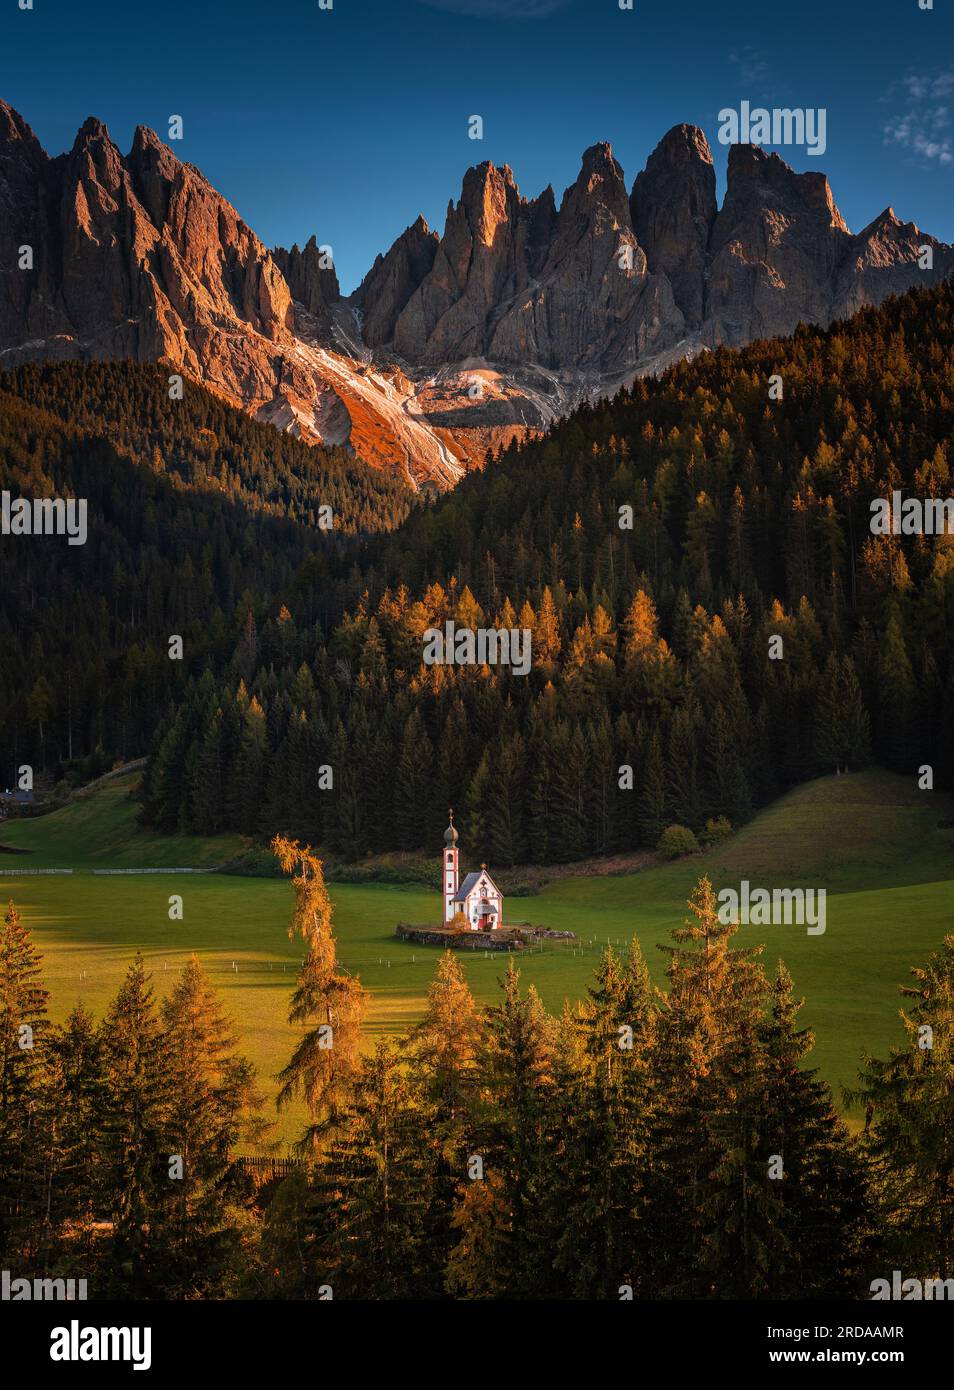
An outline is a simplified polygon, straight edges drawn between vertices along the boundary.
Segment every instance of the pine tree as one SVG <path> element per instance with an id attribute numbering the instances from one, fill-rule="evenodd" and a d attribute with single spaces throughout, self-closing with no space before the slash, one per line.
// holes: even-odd
<path id="1" fill-rule="evenodd" d="M 434 751 L 419 711 L 414 710 L 405 728 L 400 757 L 395 768 L 394 803 L 394 844 L 399 848 L 407 850 L 419 849 L 426 843 L 428 826 L 427 813 L 429 808 L 430 776 L 434 760 Z"/>
<path id="2" fill-rule="evenodd" d="M 95 1246 L 94 1220 L 109 1200 L 100 1169 L 99 1131 L 103 1117 L 102 1037 L 90 1012 L 79 1002 L 70 1013 L 63 1025 L 52 1030 L 47 1051 L 48 1086 L 45 1101 L 45 1120 L 48 1166 L 49 1243 L 56 1228 L 71 1230 L 69 1248 L 83 1268 L 92 1266 Z"/>
<path id="3" fill-rule="evenodd" d="M 652 1057 L 655 1038 L 657 1003 L 638 941 L 634 938 L 626 960 L 620 961 L 608 946 L 584 1004 L 564 1026 L 572 1026 L 578 1036 L 578 1064 L 569 1084 L 562 1084 L 564 1115 L 559 1127 L 561 1146 L 559 1162 L 551 1164 L 551 1184 L 547 1200 L 556 1237 L 556 1266 L 565 1280 L 565 1296 L 602 1299 L 617 1297 L 621 1285 L 645 1293 L 648 1253 L 643 1243 L 645 1193 L 644 1170 L 649 1161 L 648 1145 L 652 1110 Z"/>
<path id="4" fill-rule="evenodd" d="M 719 1281 L 742 1264 L 746 1280 L 763 1235 L 744 1218 L 749 1180 L 757 1160 L 752 1119 L 760 1008 L 768 986 L 755 960 L 761 947 L 734 949 L 729 943 L 739 927 L 720 922 L 711 881 L 704 875 L 689 898 L 690 918 L 671 934 L 677 945 L 663 948 L 669 955 L 668 975 L 670 986 L 661 1017 L 656 1069 L 659 1100 L 654 1162 L 651 1177 L 651 1227 L 656 1253 L 654 1277 L 658 1297 L 706 1297 L 721 1292 Z"/>
<path id="5" fill-rule="evenodd" d="M 667 822 L 668 798 L 664 762 L 658 733 L 653 732 L 642 772 L 642 782 L 639 792 L 638 823 L 643 844 L 655 846 Z"/>
<path id="6" fill-rule="evenodd" d="M 879 687 L 878 742 L 881 753 L 890 768 L 900 771 L 911 771 L 916 743 L 914 722 L 916 717 L 916 692 L 913 671 L 906 647 L 900 614 L 894 610 L 889 618 L 882 638 L 879 657 Z"/>
<path id="7" fill-rule="evenodd" d="M 819 765 L 825 772 L 857 769 L 865 764 L 870 751 L 870 725 L 855 667 L 850 657 L 839 658 L 835 653 L 830 653 L 824 671 L 815 711 L 815 745 Z"/>
<path id="8" fill-rule="evenodd" d="M 772 1298 L 856 1296 L 864 1292 L 858 1274 L 868 1266 L 871 1221 L 874 1215 L 867 1172 L 857 1145 L 835 1110 L 828 1087 L 802 1064 L 815 1043 L 812 1032 L 796 1027 L 803 1001 L 795 1000 L 791 975 L 780 961 L 772 988 L 770 1017 L 763 1022 L 762 1041 L 765 1056 L 763 1113 L 760 1119 L 761 1157 L 773 1160 L 773 1215 L 779 1234 L 757 1290 Z"/>
<path id="9" fill-rule="evenodd" d="M 0 931 L 0 1256 L 37 1249 L 36 1227 L 44 1207 L 41 1118 L 43 1099 L 48 994 L 41 982 L 41 958 L 32 941 L 31 934 L 11 900 Z"/>
<path id="10" fill-rule="evenodd" d="M 668 782 L 667 815 L 676 823 L 695 829 L 701 824 L 701 802 L 699 784 L 695 705 L 678 709 L 674 712 L 669 737 L 667 765 Z"/>
<path id="11" fill-rule="evenodd" d="M 885 1254 L 892 1267 L 902 1267 L 910 1277 L 949 1279 L 954 1262 L 954 935 L 947 935 L 941 949 L 924 965 L 911 970 L 915 983 L 901 990 L 910 1004 L 901 1016 L 907 1040 L 882 1060 L 866 1054 L 860 1087 L 846 1094 L 847 1101 L 867 1103 L 867 1143 L 887 1223 Z"/>
<path id="12" fill-rule="evenodd" d="M 462 1172 L 454 1224 L 460 1235 L 448 1262 L 448 1288 L 470 1297 L 545 1297 L 547 1286 L 547 1224 L 544 1218 L 549 1152 L 555 1115 L 556 1028 L 532 985 L 524 997 L 519 991 L 519 973 L 510 961 L 503 987 L 504 1001 L 485 1010 L 486 1040 L 479 1059 L 480 1082 L 491 1103 L 474 1127 L 472 1156 L 480 1161 L 481 1176 L 472 1179 Z M 491 1210 L 499 1226 L 488 1243 L 482 1226 Z M 486 1246 L 487 1262 L 475 1259 L 475 1251 Z M 489 1184 L 476 1194 L 472 1189 Z"/>
<path id="13" fill-rule="evenodd" d="M 363 1060 L 356 1074 L 345 1123 L 316 1172 L 313 1219 L 320 1268 L 325 1270 L 337 1296 L 372 1300 L 433 1298 L 440 1294 L 441 1266 L 432 1238 L 430 1204 L 436 1148 L 427 1142 L 415 1114 L 413 1093 L 393 1045 L 379 1041 L 372 1056 Z"/>
<path id="14" fill-rule="evenodd" d="M 441 958 L 433 981 L 428 990 L 425 1015 L 409 1036 L 408 1046 L 417 1083 L 433 1109 L 436 1122 L 453 1139 L 464 1116 L 476 1083 L 476 1062 L 482 1042 L 483 1025 L 458 957 L 453 951 L 445 951 Z"/>
<path id="15" fill-rule="evenodd" d="M 141 954 L 137 954 L 99 1030 L 102 1055 L 102 1115 L 99 1137 L 104 1186 L 109 1196 L 112 1223 L 111 1257 L 107 1273 L 109 1293 L 137 1297 L 149 1296 L 162 1278 L 165 1249 L 164 1231 L 175 1193 L 167 1124 L 172 1096 L 170 1058 L 152 988 Z"/>
<path id="16" fill-rule="evenodd" d="M 41 983 L 41 957 L 33 944 L 30 932 L 11 900 L 5 915 L 0 943 L 0 1127 L 3 1133 L 12 1132 L 19 1124 L 27 1106 L 34 1097 L 41 1080 L 42 1048 L 47 1028 L 46 1020 L 48 993 Z"/>
<path id="17" fill-rule="evenodd" d="M 166 1135 L 171 1151 L 181 1157 L 181 1176 L 175 1180 L 175 1198 L 169 1221 L 169 1269 L 165 1286 L 166 1296 L 220 1296 L 228 1276 L 239 1267 L 240 1244 L 236 1201 L 238 1194 L 232 1156 L 240 1140 L 261 1140 L 265 1127 L 258 1114 L 262 1098 L 256 1091 L 253 1064 L 236 1052 L 231 1026 L 197 957 L 193 954 L 161 1009 L 169 1060 L 171 1095 L 166 1122 Z"/>

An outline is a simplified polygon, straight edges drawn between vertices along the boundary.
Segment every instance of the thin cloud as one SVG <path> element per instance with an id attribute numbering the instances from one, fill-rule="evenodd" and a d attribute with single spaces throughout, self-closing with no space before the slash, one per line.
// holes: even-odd
<path id="1" fill-rule="evenodd" d="M 757 84 L 765 82 L 771 74 L 771 68 L 766 54 L 750 45 L 731 51 L 728 56 L 728 60 L 738 71 L 740 80 L 747 84 Z"/>
<path id="2" fill-rule="evenodd" d="M 910 70 L 894 84 L 880 102 L 893 106 L 895 112 L 881 125 L 884 145 L 901 147 L 920 160 L 946 167 L 954 164 L 954 145 L 950 131 L 952 126 L 950 100 L 954 94 L 954 68 L 932 72 Z"/>

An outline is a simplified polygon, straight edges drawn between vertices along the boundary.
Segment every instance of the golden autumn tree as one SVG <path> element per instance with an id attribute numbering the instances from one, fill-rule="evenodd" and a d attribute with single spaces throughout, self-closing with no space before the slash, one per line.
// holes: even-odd
<path id="1" fill-rule="evenodd" d="M 289 1023 L 311 1025 L 300 1039 L 287 1066 L 280 1073 L 279 1109 L 287 1107 L 294 1099 L 303 1099 L 311 1118 L 297 1146 L 304 1153 L 317 1151 L 341 1124 L 343 1112 L 360 1059 L 360 1034 L 367 1007 L 367 995 L 359 980 L 338 967 L 332 925 L 332 907 L 324 879 L 322 864 L 307 845 L 276 835 L 270 846 L 284 872 L 292 875 L 294 908 L 289 928 L 289 938 L 301 937 L 306 953 L 289 1009 Z"/>

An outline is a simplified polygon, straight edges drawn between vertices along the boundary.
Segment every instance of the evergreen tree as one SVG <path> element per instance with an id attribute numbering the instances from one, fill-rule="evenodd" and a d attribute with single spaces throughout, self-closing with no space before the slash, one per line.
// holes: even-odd
<path id="1" fill-rule="evenodd" d="M 651 1160 L 649 1138 L 653 1110 L 652 1075 L 657 1003 L 638 940 L 634 938 L 627 958 L 621 962 L 609 946 L 604 954 L 586 1001 L 571 1022 L 578 1034 L 578 1066 L 569 1086 L 565 1085 L 559 1162 L 551 1165 L 551 1182 L 548 1200 L 557 1254 L 555 1262 L 565 1281 L 565 1297 L 615 1299 L 621 1286 L 645 1293 L 649 1253 L 643 1242 L 646 1169 Z"/>
<path id="2" fill-rule="evenodd" d="M 745 1216 L 750 1180 L 757 1161 L 753 1120 L 754 1090 L 758 1070 L 757 1040 L 766 983 L 755 961 L 760 948 L 733 948 L 730 943 L 739 926 L 720 922 L 711 882 L 704 875 L 689 898 L 690 918 L 671 934 L 677 945 L 667 948 L 670 986 L 661 1019 L 656 1071 L 659 1101 L 655 1162 L 651 1174 L 651 1225 L 655 1243 L 654 1280 L 657 1297 L 721 1296 L 726 1278 L 748 1281 L 768 1238 L 766 1213 L 759 1211 L 753 1224 Z"/>
<path id="3" fill-rule="evenodd" d="M 440 1249 L 431 1242 L 430 1202 L 437 1148 L 426 1141 L 416 1120 L 412 1090 L 393 1045 L 379 1041 L 372 1056 L 364 1059 L 357 1071 L 344 1125 L 317 1171 L 313 1221 L 321 1268 L 331 1271 L 328 1281 L 340 1296 L 365 1299 L 431 1298 L 440 1294 Z"/>
<path id="4" fill-rule="evenodd" d="M 866 1102 L 868 1117 L 867 1142 L 887 1226 L 885 1253 L 889 1268 L 902 1267 L 912 1278 L 949 1278 L 954 1258 L 954 936 L 949 935 L 925 965 L 911 969 L 915 983 L 901 990 L 910 1005 L 901 1015 L 906 1038 L 882 1060 L 866 1054 L 860 1087 L 846 1094 L 849 1102 Z"/>
<path id="5" fill-rule="evenodd" d="M 781 1234 L 757 1288 L 773 1298 L 848 1297 L 864 1293 L 859 1276 L 870 1260 L 870 1233 L 874 1214 L 868 1175 L 857 1144 L 834 1109 L 830 1091 L 803 1062 L 815 1043 L 812 1032 L 797 1027 L 797 1017 L 804 1001 L 795 1000 L 791 976 L 781 961 L 772 987 L 771 1013 L 761 1029 L 765 1060 L 763 1115 L 760 1122 L 762 1155 L 773 1163 L 774 1216 Z"/>
<path id="6" fill-rule="evenodd" d="M 102 1066 L 102 1117 L 99 1129 L 100 1160 L 113 1223 L 109 1263 L 105 1271 L 108 1292 L 115 1296 L 148 1297 L 161 1279 L 165 1258 L 165 1229 L 174 1196 L 173 1168 L 168 1140 L 168 1116 L 173 1093 L 169 1050 L 142 955 L 138 953 L 100 1027 Z"/>
<path id="7" fill-rule="evenodd" d="M 38 1249 L 35 1230 L 43 1208 L 42 1113 L 48 994 L 41 981 L 41 958 L 32 941 L 30 932 L 11 900 L 0 931 L 0 1253 L 4 1256 Z"/>
<path id="8" fill-rule="evenodd" d="M 175 1179 L 173 1205 L 168 1219 L 169 1256 L 165 1287 L 168 1296 L 220 1295 L 229 1275 L 239 1268 L 240 1246 L 237 1208 L 238 1190 L 232 1156 L 240 1140 L 260 1141 L 265 1127 L 258 1114 L 262 1099 L 255 1089 L 253 1064 L 235 1053 L 235 1038 L 205 972 L 193 954 L 161 1009 L 169 1060 L 171 1091 L 165 1130 L 170 1150 L 181 1158 L 181 1175 Z"/>
<path id="9" fill-rule="evenodd" d="M 824 771 L 854 770 L 863 765 L 868 758 L 870 747 L 870 725 L 854 663 L 848 655 L 841 658 L 831 652 L 826 664 L 816 706 L 815 740 L 818 762 Z"/>
<path id="10" fill-rule="evenodd" d="M 448 1289 L 469 1297 L 545 1297 L 547 1285 L 547 1225 L 543 1215 L 548 1176 L 547 1157 L 555 1114 L 556 1029 L 532 985 L 524 997 L 519 991 L 519 973 L 510 961 L 503 985 L 503 1002 L 485 1010 L 485 1042 L 479 1060 L 480 1084 L 491 1102 L 474 1124 L 472 1157 L 479 1159 L 481 1176 L 472 1178 L 462 1171 L 454 1225 L 460 1235 L 448 1262 Z M 496 1230 L 488 1242 L 484 1225 L 491 1213 Z"/>
<path id="11" fill-rule="evenodd" d="M 103 1117 L 102 1037 L 90 1012 L 79 1002 L 70 1013 L 63 1025 L 51 1031 L 47 1053 L 48 1082 L 45 1098 L 45 1125 L 48 1163 L 47 1192 L 48 1244 L 53 1252 L 55 1230 L 70 1230 L 70 1239 L 62 1244 L 84 1269 L 92 1266 L 95 1248 L 95 1218 L 109 1200 L 100 1169 L 99 1132 Z"/>

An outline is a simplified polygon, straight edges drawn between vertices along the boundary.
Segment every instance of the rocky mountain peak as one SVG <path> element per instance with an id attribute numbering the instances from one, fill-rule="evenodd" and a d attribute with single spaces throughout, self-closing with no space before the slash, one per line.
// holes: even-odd
<path id="1" fill-rule="evenodd" d="M 295 243 L 289 252 L 278 246 L 272 252 L 273 260 L 285 279 L 292 299 L 301 305 L 315 321 L 315 327 L 321 335 L 330 332 L 333 305 L 340 299 L 340 287 L 333 264 L 327 264 L 331 253 L 321 250 L 316 235 L 312 234 L 302 250 Z"/>
<path id="2" fill-rule="evenodd" d="M 0 143 L 18 143 L 42 152 L 42 148 L 32 130 L 22 116 L 7 102 L 0 100 Z"/>
<path id="3" fill-rule="evenodd" d="M 797 173 L 777 155 L 752 146 L 731 147 L 726 201 L 717 209 L 711 149 L 702 130 L 684 123 L 665 133 L 629 193 L 608 141 L 587 148 L 558 208 L 550 185 L 530 201 L 521 195 L 512 168 L 487 161 L 468 169 L 439 236 L 420 215 L 374 263 L 357 290 L 345 300 L 318 237 L 270 253 L 224 197 L 147 127 L 139 127 L 125 158 L 95 117 L 84 122 L 70 152 L 49 160 L 21 115 L 0 101 L 0 266 L 16 267 L 19 246 L 35 248 L 34 269 L 0 275 L 0 358 L 7 365 L 31 357 L 115 357 L 167 361 L 253 414 L 308 438 L 352 445 L 371 460 L 447 486 L 488 449 L 564 414 L 581 396 L 612 392 L 623 381 L 709 346 L 787 333 L 800 322 L 822 324 L 916 284 L 933 284 L 954 268 L 954 251 L 887 210 L 852 237 L 821 172 Z M 468 389 L 477 370 L 487 390 L 475 398 Z M 922 265 L 925 245 L 932 247 L 933 268 Z"/>
<path id="4" fill-rule="evenodd" d="M 655 171 L 661 168 L 676 168 L 687 164 L 692 166 L 697 162 L 711 166 L 713 162 L 710 146 L 704 133 L 699 127 L 689 124 L 680 124 L 671 128 L 661 139 L 647 162 L 647 171 Z"/>
<path id="5" fill-rule="evenodd" d="M 622 177 L 622 170 L 615 159 L 612 152 L 612 145 L 608 142 L 602 141 L 596 143 L 585 150 L 581 158 L 581 178 L 590 178 L 594 175 L 616 177 Z"/>
<path id="6" fill-rule="evenodd" d="M 361 313 L 363 340 L 373 349 L 392 340 L 398 318 L 410 298 L 432 268 L 439 241 L 437 234 L 431 232 L 423 215 L 419 214 L 415 222 L 405 229 L 385 255 L 378 254 L 371 269 L 351 298 L 352 307 Z"/>
<path id="7" fill-rule="evenodd" d="M 630 221 L 623 170 L 613 156 L 611 145 L 607 142 L 599 142 L 584 151 L 581 162 L 581 170 L 576 182 L 566 190 L 561 212 L 569 203 L 578 208 L 588 201 L 598 202 L 612 211 L 621 225 L 628 225 Z"/>
<path id="8" fill-rule="evenodd" d="M 678 125 L 667 132 L 634 182 L 630 203 L 632 223 L 637 238 L 646 255 L 649 271 L 667 276 L 672 286 L 673 296 L 689 327 L 699 327 L 704 316 L 706 263 L 709 241 L 717 213 L 714 170 L 710 148 L 703 132 L 691 125 Z"/>
<path id="9" fill-rule="evenodd" d="M 753 145 L 734 144 L 730 147 L 727 170 L 727 194 L 723 212 L 736 200 L 750 200 L 757 198 L 778 202 L 784 200 L 800 204 L 803 210 L 823 218 L 832 227 L 845 233 L 849 230 L 835 203 L 827 176 L 817 171 L 796 172 L 777 154 Z"/>
<path id="10" fill-rule="evenodd" d="M 104 122 L 90 115 L 83 123 L 77 132 L 71 152 L 74 153 L 92 143 L 101 143 L 113 145 L 108 130 Z"/>
<path id="11" fill-rule="evenodd" d="M 729 151 L 727 193 L 711 232 L 705 310 L 709 340 L 734 344 L 793 331 L 799 322 L 824 324 L 830 321 L 836 276 L 851 237 L 834 201 L 826 175 L 813 171 L 797 173 L 777 155 L 749 145 L 733 145 Z"/>
<path id="12" fill-rule="evenodd" d="M 491 246 L 498 227 L 509 220 L 520 201 L 520 196 L 509 166 L 498 168 L 491 162 L 487 161 L 471 168 L 465 173 L 460 202 L 454 213 L 462 214 L 471 233 L 485 246 Z"/>
<path id="13" fill-rule="evenodd" d="M 169 146 L 165 144 L 151 128 L 139 125 L 135 129 L 131 148 L 126 160 L 127 165 L 143 172 L 147 170 L 170 183 L 182 165 L 181 161 L 175 156 Z"/>

